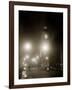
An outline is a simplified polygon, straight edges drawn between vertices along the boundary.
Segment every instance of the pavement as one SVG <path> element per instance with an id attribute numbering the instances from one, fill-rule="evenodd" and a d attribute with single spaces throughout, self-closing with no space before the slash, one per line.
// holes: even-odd
<path id="1" fill-rule="evenodd" d="M 26 78 L 47 78 L 50 77 L 48 78 L 53 77 L 60 77 L 62 75 L 61 72 L 53 70 L 48 70 L 37 67 L 33 67 L 29 68 L 26 72 L 27 76 Z"/>

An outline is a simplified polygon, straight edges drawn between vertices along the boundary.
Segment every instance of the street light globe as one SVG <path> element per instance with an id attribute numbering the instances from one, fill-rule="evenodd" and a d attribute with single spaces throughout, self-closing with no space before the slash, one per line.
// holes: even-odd
<path id="1" fill-rule="evenodd" d="M 40 46 L 40 50 L 41 48 L 40 52 L 41 50 L 44 54 L 49 53 L 50 53 L 51 49 L 51 46 L 49 42 L 42 42 Z"/>
<path id="2" fill-rule="evenodd" d="M 27 42 L 26 44 L 25 42 L 24 48 L 26 51 L 30 51 L 32 47 L 31 44 L 32 43 Z"/>
<path id="3" fill-rule="evenodd" d="M 48 45 L 47 44 L 43 44 L 42 47 L 42 51 L 48 51 Z"/>

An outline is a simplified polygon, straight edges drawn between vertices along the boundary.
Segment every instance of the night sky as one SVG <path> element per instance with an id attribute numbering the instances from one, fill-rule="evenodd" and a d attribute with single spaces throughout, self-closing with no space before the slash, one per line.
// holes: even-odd
<path id="1" fill-rule="evenodd" d="M 58 13 L 44 12 L 39 12 L 25 11 L 19 11 L 19 32 L 20 38 L 23 38 L 24 36 L 24 40 L 28 39 L 33 40 L 38 42 L 39 39 L 42 31 L 43 31 L 44 26 L 47 26 L 47 30 L 46 31 L 50 36 L 50 38 L 54 36 L 53 40 L 57 43 L 62 43 L 63 35 L 63 14 L 62 13 Z"/>
<path id="2" fill-rule="evenodd" d="M 35 52 L 37 52 L 39 48 L 38 47 L 39 43 L 40 45 L 41 37 L 42 33 L 45 32 L 48 34 L 48 38 L 52 46 L 52 50 L 53 49 L 51 54 L 50 57 L 50 64 L 53 65 L 58 63 L 63 64 L 63 58 L 62 60 L 63 56 L 63 13 L 46 12 L 31 11 L 19 11 L 19 52 L 20 50 L 19 54 L 20 62 L 20 66 L 21 66 L 23 54 L 22 51 L 22 44 L 23 46 L 24 42 L 29 41 L 33 43 L 34 48 Z M 44 26 L 45 27 L 47 27 L 46 31 L 45 29 Z"/>

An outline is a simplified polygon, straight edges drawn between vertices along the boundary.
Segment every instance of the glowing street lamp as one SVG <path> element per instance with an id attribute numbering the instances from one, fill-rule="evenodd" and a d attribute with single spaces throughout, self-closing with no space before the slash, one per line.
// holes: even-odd
<path id="1" fill-rule="evenodd" d="M 41 46 L 42 51 L 43 51 L 47 52 L 48 50 L 48 45 L 46 43 L 42 44 L 42 48 Z"/>
<path id="2" fill-rule="evenodd" d="M 41 52 L 45 54 L 47 53 L 50 53 L 51 49 L 51 47 L 50 43 L 45 41 L 44 43 L 44 40 L 40 46 L 40 54 Z"/>
<path id="3" fill-rule="evenodd" d="M 24 50 L 29 51 L 30 51 L 32 47 L 31 43 L 27 42 L 26 44 L 25 42 L 24 49 Z"/>

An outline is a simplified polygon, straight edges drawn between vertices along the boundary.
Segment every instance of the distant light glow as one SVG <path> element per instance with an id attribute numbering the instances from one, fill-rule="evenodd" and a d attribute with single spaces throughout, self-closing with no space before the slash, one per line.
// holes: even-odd
<path id="1" fill-rule="evenodd" d="M 22 77 L 27 78 L 27 76 L 26 71 L 23 71 L 22 73 Z"/>
<path id="2" fill-rule="evenodd" d="M 27 42 L 26 44 L 25 42 L 24 49 L 24 50 L 29 51 L 30 51 L 32 47 L 31 43 Z"/>
<path id="3" fill-rule="evenodd" d="M 48 45 L 45 43 L 41 45 L 43 46 L 41 47 L 42 49 L 42 51 L 48 51 Z"/>
<path id="4" fill-rule="evenodd" d="M 48 60 L 49 59 L 46 55 L 45 59 Z"/>
<path id="5" fill-rule="evenodd" d="M 27 78 L 27 74 L 25 74 L 24 77 Z"/>
<path id="6" fill-rule="evenodd" d="M 22 72 L 23 77 L 26 73 L 26 71 L 22 71 Z"/>
<path id="7" fill-rule="evenodd" d="M 24 70 L 26 70 L 26 67 L 24 67 Z"/>
<path id="8" fill-rule="evenodd" d="M 44 26 L 44 29 L 47 29 L 47 26 Z"/>
<path id="9" fill-rule="evenodd" d="M 44 36 L 45 39 L 48 39 L 48 35 L 46 33 Z"/>
<path id="10" fill-rule="evenodd" d="M 26 78 L 27 78 L 27 76 L 26 71 L 23 71 L 22 74 L 23 77 Z"/>
<path id="11" fill-rule="evenodd" d="M 39 56 L 36 56 L 36 59 L 39 59 Z"/>
<path id="12" fill-rule="evenodd" d="M 30 58 L 29 54 L 28 56 L 27 54 L 24 59 L 25 59 L 25 60 Z"/>
<path id="13" fill-rule="evenodd" d="M 28 60 L 30 57 L 31 56 L 27 55 L 24 57 L 24 61 Z"/>
<path id="14" fill-rule="evenodd" d="M 37 63 L 36 58 L 32 58 L 32 62 L 36 63 L 36 61 Z"/>
<path id="15" fill-rule="evenodd" d="M 26 59 L 27 58 L 24 58 L 24 62 Z"/>
<path id="16" fill-rule="evenodd" d="M 26 67 L 27 65 L 25 62 L 24 66 Z"/>
<path id="17" fill-rule="evenodd" d="M 51 51 L 51 46 L 49 42 L 42 42 L 40 46 L 40 50 L 41 49 L 40 51 L 44 54 L 52 52 Z"/>
<path id="18" fill-rule="evenodd" d="M 47 71 L 49 71 L 49 67 L 47 67 Z"/>

